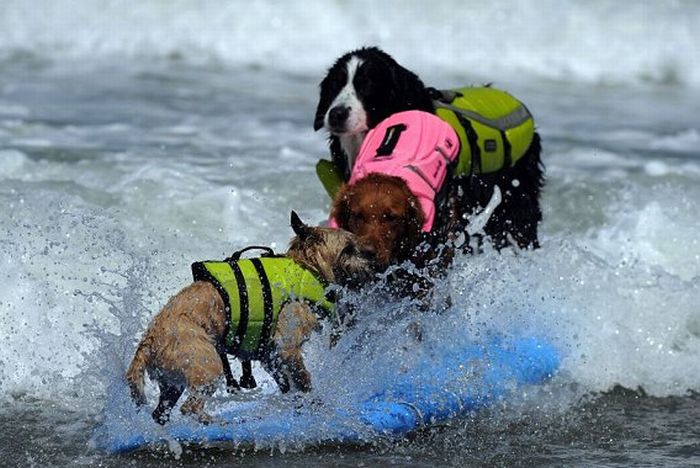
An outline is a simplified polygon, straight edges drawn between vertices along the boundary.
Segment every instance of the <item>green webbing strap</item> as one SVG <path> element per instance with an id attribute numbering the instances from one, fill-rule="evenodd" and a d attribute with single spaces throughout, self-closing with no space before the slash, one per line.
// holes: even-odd
<path id="1" fill-rule="evenodd" d="M 511 167 L 512 165 L 511 145 L 504 130 L 500 130 L 500 133 L 504 150 L 504 154 L 503 167 Z"/>
<path id="2" fill-rule="evenodd" d="M 240 314 L 237 321 L 231 320 L 238 323 L 233 340 L 228 343 L 231 354 L 235 354 L 241 347 L 247 331 L 249 314 L 249 297 L 244 275 L 236 262 L 230 260 L 229 264 L 232 270 L 238 287 L 239 295 L 239 308 Z"/>
<path id="3" fill-rule="evenodd" d="M 272 327 L 274 318 L 272 290 L 269 280 L 260 259 L 251 259 L 251 262 L 257 272 L 261 284 L 264 313 L 264 319 L 262 324 L 256 352 L 256 355 L 261 356 L 267 349 L 270 339 L 272 331 Z"/>
<path id="4" fill-rule="evenodd" d="M 476 174 L 481 173 L 482 166 L 481 165 L 481 151 L 478 142 L 478 136 L 471 124 L 471 122 L 460 113 L 455 112 L 455 115 L 464 129 L 470 149 L 471 156 L 470 171 L 471 174 Z"/>

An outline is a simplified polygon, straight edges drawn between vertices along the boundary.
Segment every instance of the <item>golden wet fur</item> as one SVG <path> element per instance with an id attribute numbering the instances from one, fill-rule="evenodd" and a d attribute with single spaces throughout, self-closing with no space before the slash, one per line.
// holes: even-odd
<path id="1" fill-rule="evenodd" d="M 402 179 L 398 177 L 375 173 L 372 173 L 352 184 L 345 184 L 339 191 L 332 204 L 331 215 L 337 222 L 339 226 L 352 232 L 375 247 L 377 260 L 385 266 L 401 262 L 410 258 L 421 239 L 421 228 L 424 222 L 424 215 L 419 202 Z"/>
<path id="2" fill-rule="evenodd" d="M 214 392 L 217 381 L 224 371 L 220 350 L 225 339 L 226 327 L 225 305 L 215 286 L 208 282 L 196 281 L 178 292 L 153 319 L 137 349 L 126 375 L 133 399 L 140 405 L 145 404 L 144 383 L 145 371 L 158 382 L 160 390 L 159 403 L 153 413 L 153 419 L 162 424 L 168 420 L 170 411 L 186 388 L 188 395 L 180 410 L 183 414 L 192 415 L 205 424 L 212 419 L 204 410 L 205 400 Z M 305 226 L 293 214 L 292 223 L 297 235 L 291 242 L 287 255 L 331 283 L 359 285 L 370 278 L 374 271 L 372 250 L 364 247 L 353 234 L 343 230 Z M 300 347 L 318 325 L 317 317 L 308 304 L 299 300 L 286 303 L 280 312 L 272 339 L 276 357 L 262 364 L 284 391 L 292 387 L 302 391 L 310 391 L 311 377 L 304 364 Z"/>

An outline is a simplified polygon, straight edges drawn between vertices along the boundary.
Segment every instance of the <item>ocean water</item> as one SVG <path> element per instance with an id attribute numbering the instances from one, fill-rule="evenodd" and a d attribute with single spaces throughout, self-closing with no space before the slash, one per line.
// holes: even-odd
<path id="1" fill-rule="evenodd" d="M 700 5 L 695 2 L 529 1 L 495 3 L 463 2 L 305 2 L 303 8 L 274 2 L 158 1 L 4 1 L 0 16 L 0 444 L 0 466 L 93 466 L 364 465 L 524 465 L 687 466 L 700 464 L 700 178 Z M 312 130 L 318 83 L 333 60 L 348 49 L 378 44 L 432 85 L 443 87 L 492 82 L 523 100 L 534 114 L 543 141 L 547 183 L 542 200 L 541 250 L 517 254 L 488 252 L 458 259 L 446 285 L 456 302 L 448 317 L 471 338 L 490 331 L 544 334 L 562 350 L 562 368 L 553 380 L 488 409 L 397 441 L 378 438 L 360 446 L 327 446 L 302 437 L 289 444 L 262 441 L 254 447 L 160 447 L 116 457 L 94 448 L 94 431 L 115 419 L 138 417 L 113 408 L 126 392 L 121 377 L 148 322 L 169 297 L 189 282 L 191 261 L 222 257 L 252 242 L 284 250 L 291 235 L 288 212 L 293 209 L 312 224 L 325 220 L 329 203 L 312 170 L 316 160 L 326 154 L 325 136 Z M 320 339 L 311 340 L 305 352 L 319 400 L 338 393 L 360 399 L 397 365 L 375 360 L 396 343 L 380 338 L 354 356 L 326 356 Z M 421 317 L 429 341 L 440 343 L 445 316 Z M 256 367 L 260 389 L 241 396 L 242 400 L 276 396 L 270 380 Z M 368 321 L 385 315 L 388 307 L 368 301 Z M 354 379 L 338 378 L 351 369 Z"/>

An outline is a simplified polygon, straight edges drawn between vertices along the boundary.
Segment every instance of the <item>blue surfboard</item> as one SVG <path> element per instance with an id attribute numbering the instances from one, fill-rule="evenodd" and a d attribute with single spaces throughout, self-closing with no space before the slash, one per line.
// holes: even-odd
<path id="1" fill-rule="evenodd" d="M 508 397 L 520 386 L 543 383 L 552 377 L 559 367 L 560 357 L 555 347 L 545 340 L 536 338 L 506 339 L 492 339 L 485 343 L 463 346 L 448 354 L 441 353 L 437 359 L 423 361 L 419 367 L 386 383 L 385 389 L 354 405 L 336 409 L 307 397 L 304 404 L 275 406 L 276 396 L 245 402 L 236 402 L 211 413 L 218 422 L 205 426 L 181 418 L 161 427 L 152 422 L 131 423 L 122 417 L 119 424 L 102 424 L 93 437 L 93 445 L 110 453 L 120 453 L 168 441 L 203 444 L 225 442 L 234 445 L 354 443 L 370 441 L 379 437 L 397 437 L 415 430 L 462 416 Z"/>

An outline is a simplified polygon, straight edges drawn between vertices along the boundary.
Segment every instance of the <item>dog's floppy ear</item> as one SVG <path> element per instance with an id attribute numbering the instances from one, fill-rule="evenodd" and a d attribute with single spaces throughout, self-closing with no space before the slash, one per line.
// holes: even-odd
<path id="1" fill-rule="evenodd" d="M 408 205 L 409 209 L 407 213 L 407 217 L 412 221 L 413 232 L 418 238 L 422 233 L 422 227 L 425 221 L 425 216 L 422 208 L 419 201 L 414 197 L 410 200 Z"/>
<path id="2" fill-rule="evenodd" d="M 340 228 L 347 229 L 348 227 L 348 220 L 350 212 L 349 207 L 349 202 L 352 195 L 350 184 L 343 184 L 338 191 L 332 203 L 331 210 L 331 218 L 335 219 L 336 222 Z"/>
<path id="3" fill-rule="evenodd" d="M 320 130 L 324 125 L 325 114 L 327 109 L 327 105 L 322 107 L 322 102 L 319 102 L 314 121 L 313 125 L 314 131 Z"/>
<path id="4" fill-rule="evenodd" d="M 296 235 L 301 239 L 304 239 L 309 236 L 310 232 L 309 227 L 303 223 L 295 211 L 291 210 L 291 226 Z"/>
<path id="5" fill-rule="evenodd" d="M 324 125 L 325 115 L 329 108 L 331 103 L 331 99 L 330 92 L 328 89 L 330 85 L 330 79 L 328 75 L 320 84 L 320 93 L 319 102 L 316 111 L 314 121 L 314 131 L 320 130 Z"/>
<path id="6" fill-rule="evenodd" d="M 388 54 L 376 48 L 375 53 L 384 64 L 393 86 L 388 88 L 389 94 L 388 102 L 393 103 L 390 114 L 391 113 L 407 110 L 420 110 L 428 112 L 434 112 L 434 107 L 429 93 L 424 84 L 416 74 L 402 66 L 392 57 Z"/>
<path id="7" fill-rule="evenodd" d="M 404 232 L 402 233 L 403 237 L 400 242 L 399 256 L 410 257 L 414 252 L 415 247 L 420 243 L 423 232 L 422 227 L 425 220 L 425 216 L 419 201 L 409 192 L 407 195 L 407 210 L 404 216 L 403 221 Z"/>

